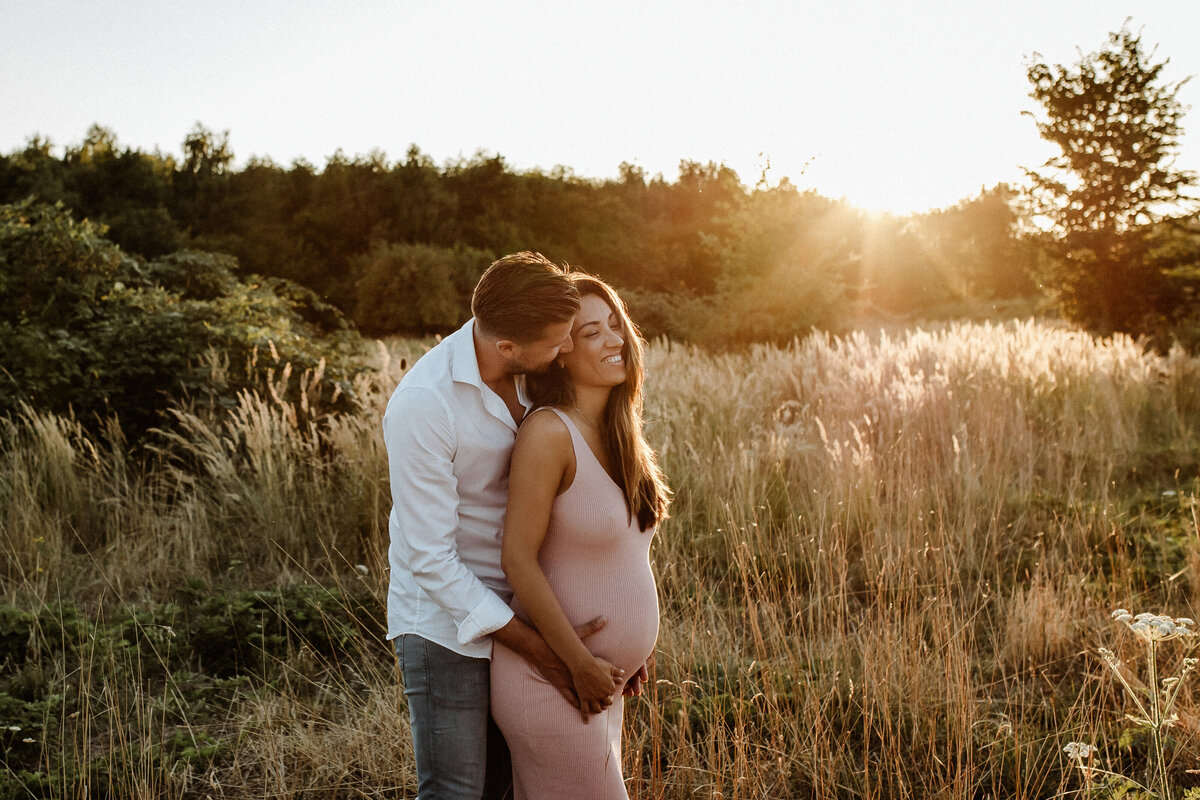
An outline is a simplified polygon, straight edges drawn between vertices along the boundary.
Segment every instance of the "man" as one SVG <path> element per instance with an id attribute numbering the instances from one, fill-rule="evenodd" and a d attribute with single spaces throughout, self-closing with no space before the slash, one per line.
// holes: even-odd
<path id="1" fill-rule="evenodd" d="M 489 665 L 492 638 L 498 639 L 528 660 L 571 701 L 571 675 L 534 630 L 515 617 L 507 605 L 512 596 L 500 565 L 500 540 L 507 495 L 508 464 L 518 426 L 527 409 L 522 375 L 546 369 L 560 353 L 571 350 L 570 331 L 581 300 L 566 271 L 536 253 L 522 252 L 495 261 L 482 276 L 471 299 L 474 318 L 433 348 L 408 371 L 390 399 L 382 422 L 388 454 L 393 505 L 389 520 L 391 573 L 388 600 L 388 638 L 394 640 L 409 706 L 421 800 L 501 798 L 511 782 L 507 749 L 489 714 Z M 580 636 L 593 634 L 605 625 L 602 617 L 580 628 Z"/>

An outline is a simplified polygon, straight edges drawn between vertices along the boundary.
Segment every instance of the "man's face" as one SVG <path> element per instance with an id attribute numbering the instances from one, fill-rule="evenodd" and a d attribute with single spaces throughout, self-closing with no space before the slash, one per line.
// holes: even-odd
<path id="1" fill-rule="evenodd" d="M 534 341 L 522 344 L 511 342 L 503 343 L 508 345 L 506 357 L 510 374 L 538 373 L 544 372 L 560 354 L 570 352 L 573 346 L 571 335 L 574 320 L 568 320 L 563 322 L 550 324 L 545 327 L 540 338 Z"/>

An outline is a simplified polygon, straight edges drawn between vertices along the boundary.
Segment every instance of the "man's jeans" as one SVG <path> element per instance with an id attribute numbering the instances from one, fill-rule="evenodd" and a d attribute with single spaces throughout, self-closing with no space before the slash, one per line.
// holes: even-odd
<path id="1" fill-rule="evenodd" d="M 408 701 L 418 780 L 419 800 L 499 800 L 511 794 L 511 766 L 508 748 L 490 715 L 490 660 L 461 655 L 414 634 L 406 634 L 395 639 L 394 643 Z"/>

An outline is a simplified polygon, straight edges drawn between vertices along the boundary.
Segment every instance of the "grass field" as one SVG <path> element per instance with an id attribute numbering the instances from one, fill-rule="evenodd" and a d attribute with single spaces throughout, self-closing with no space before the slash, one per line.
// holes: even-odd
<path id="1" fill-rule="evenodd" d="M 1107 646 L 1127 662 L 1137 687 L 1139 644 L 1109 616 L 1116 607 L 1195 618 L 1200 590 L 1196 495 L 1200 487 L 1200 360 L 1178 351 L 1158 356 L 1123 338 L 1103 341 L 1048 323 L 1016 322 L 807 339 L 793 346 L 719 355 L 657 341 L 648 350 L 647 428 L 677 495 L 652 549 L 662 605 L 662 629 L 650 691 L 627 706 L 625 759 L 631 797 L 649 798 L 1039 798 L 1074 795 L 1083 784 L 1062 748 L 1070 740 L 1098 745 L 1094 763 L 1151 785 L 1149 737 L 1124 715 L 1133 708 L 1096 650 Z M 223 412 L 176 410 L 173 431 L 135 459 L 116 422 L 92 436 L 71 420 L 29 412 L 0 426 L 0 797 L 414 797 L 415 785 L 403 697 L 382 632 L 388 493 L 379 421 L 387 396 L 420 345 L 400 342 L 376 355 L 378 371 L 360 381 L 363 412 L 337 418 L 256 395 Z M 1166 752 L 1175 797 L 1200 782 L 1198 690 L 1185 684 Z M 1163 668 L 1174 668 L 1189 646 L 1171 641 L 1160 652 Z M 280 375 L 276 395 L 305 376 Z"/>

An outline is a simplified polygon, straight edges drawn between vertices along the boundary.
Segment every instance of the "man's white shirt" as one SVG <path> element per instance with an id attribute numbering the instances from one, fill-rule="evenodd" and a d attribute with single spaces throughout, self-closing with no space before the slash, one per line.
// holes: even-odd
<path id="1" fill-rule="evenodd" d="M 389 548 L 388 639 L 411 632 L 468 657 L 491 657 L 491 633 L 507 624 L 513 615 L 508 603 L 512 594 L 500 565 L 501 537 L 507 496 L 509 465 L 517 425 L 503 400 L 482 381 L 473 344 L 473 319 L 421 357 L 404 376 L 388 402 L 382 425 L 388 456 L 393 507 L 389 519 Z M 517 392 L 522 405 L 529 409 L 522 376 L 517 376 Z"/>

